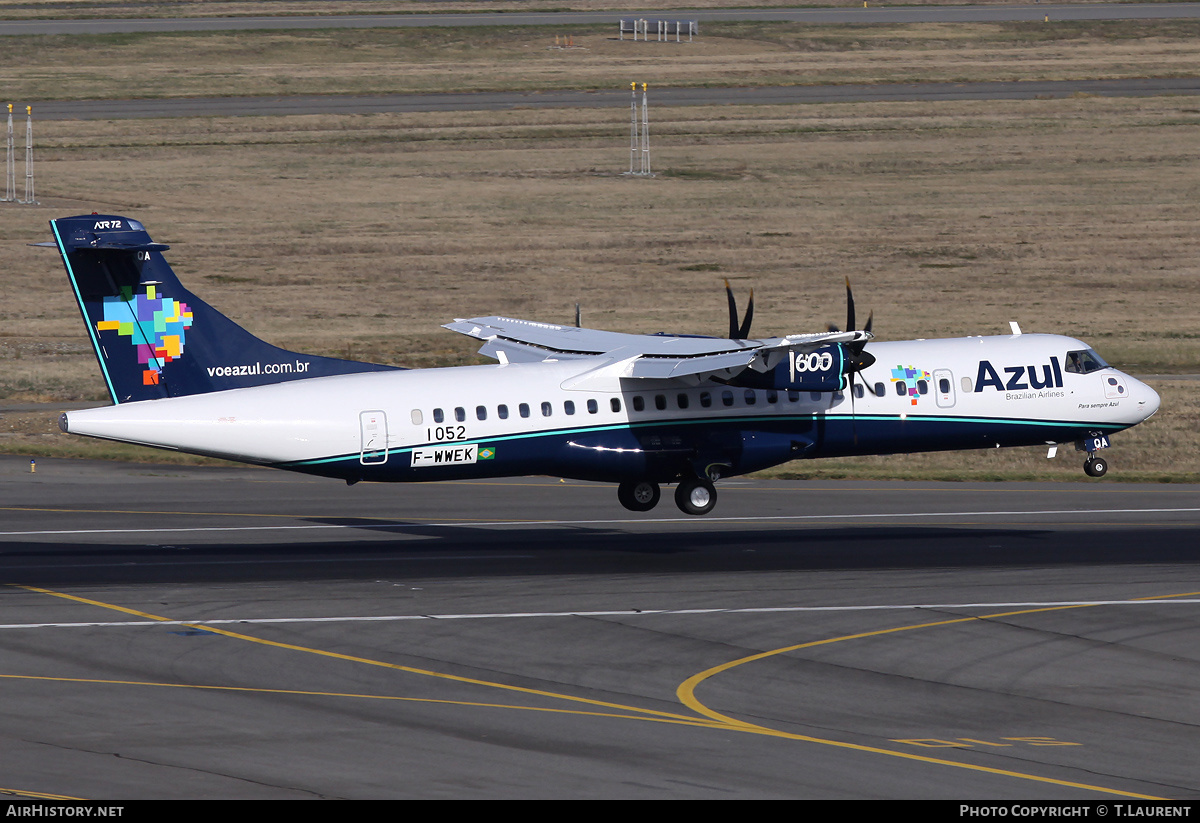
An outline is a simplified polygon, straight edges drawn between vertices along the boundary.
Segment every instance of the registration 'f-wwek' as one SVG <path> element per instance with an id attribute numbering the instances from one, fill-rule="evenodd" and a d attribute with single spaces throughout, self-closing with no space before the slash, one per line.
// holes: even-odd
<path id="1" fill-rule="evenodd" d="M 1144 421 L 1159 408 L 1159 397 L 1150 387 L 1109 366 L 1087 344 L 1063 336 L 1019 333 L 1002 336 L 872 343 L 871 322 L 856 330 L 849 286 L 847 330 L 756 339 L 748 337 L 753 304 L 740 324 L 731 291 L 728 338 L 673 334 L 632 335 L 498 317 L 457 320 L 445 328 L 485 341 L 480 351 L 498 364 L 416 371 L 289 352 L 261 341 L 184 289 L 141 224 L 124 216 L 90 215 L 50 221 L 58 246 L 114 405 L 62 414 L 60 427 L 67 432 L 357 481 L 423 481 L 506 476 L 547 475 L 618 484 L 618 499 L 628 509 L 647 512 L 659 502 L 661 484 L 676 484 L 675 501 L 686 514 L 706 515 L 716 503 L 713 481 L 800 459 L 1028 445 L 1073 443 L 1086 454 L 1085 471 L 1096 478 L 1108 470 L 1098 451 L 1109 446 L 1109 435 Z"/>

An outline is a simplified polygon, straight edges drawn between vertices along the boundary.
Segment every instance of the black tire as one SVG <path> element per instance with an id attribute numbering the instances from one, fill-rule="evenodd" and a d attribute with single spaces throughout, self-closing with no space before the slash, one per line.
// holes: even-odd
<path id="1" fill-rule="evenodd" d="M 661 494 L 658 484 L 647 480 L 627 481 L 620 484 L 618 488 L 618 499 L 625 508 L 632 511 L 643 512 L 652 510 L 659 502 Z"/>
<path id="2" fill-rule="evenodd" d="M 1108 465 L 1105 459 L 1098 457 L 1091 457 L 1085 462 L 1084 467 L 1085 474 L 1094 478 L 1100 478 L 1106 475 L 1108 471 Z"/>
<path id="3" fill-rule="evenodd" d="M 675 491 L 675 501 L 680 510 L 689 515 L 702 516 L 711 512 L 716 505 L 717 495 L 712 483 L 707 480 L 697 479 L 690 479 L 680 482 Z"/>

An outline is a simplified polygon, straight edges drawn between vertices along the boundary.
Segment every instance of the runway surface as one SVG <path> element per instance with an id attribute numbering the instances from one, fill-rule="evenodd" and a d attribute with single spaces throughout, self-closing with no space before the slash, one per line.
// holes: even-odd
<path id="1" fill-rule="evenodd" d="M 630 100 L 627 89 L 590 91 L 494 92 L 424 94 L 348 95 L 300 95 L 277 97 L 234 97 L 118 100 L 50 101 L 37 103 L 38 117 L 44 120 L 73 120 L 213 116 L 338 115 L 390 112 L 487 110 L 553 108 L 627 108 Z M 952 83 L 857 84 L 771 87 L 697 88 L 655 88 L 655 106 L 722 105 L 766 105 L 810 103 L 1064 98 L 1079 94 L 1103 96 L 1200 95 L 1200 78 L 1138 78 L 1109 80 L 1011 81 Z"/>
<path id="2" fill-rule="evenodd" d="M 1136 19 L 1180 19 L 1200 17 L 1199 3 L 1121 3 L 1081 4 L 1026 3 L 1007 6 L 912 6 L 851 8 L 660 10 L 585 12 L 572 11 L 382 15 L 355 15 L 63 20 L 0 20 L 0 36 L 46 34 L 90 34 L 256 30 L 458 26 L 522 26 L 614 24 L 621 18 L 716 21 L 772 21 L 814 24 L 850 24 L 936 22 L 994 22 L 1041 21 L 1046 17 L 1058 21 Z"/>
<path id="3" fill-rule="evenodd" d="M 478 483 L 357 486 L 248 468 L 191 469 L 65 461 L 0 458 L 0 748 L 6 792 L 101 799 L 151 797 L 317 798 L 326 797 L 950 798 L 1115 800 L 1132 796 L 1179 798 L 1200 794 L 1200 767 L 1194 757 L 1200 602 L 1200 487 L 1119 484 L 973 484 L 728 481 L 713 517 L 687 518 L 665 505 L 644 516 L 623 511 L 610 487 L 538 478 Z"/>

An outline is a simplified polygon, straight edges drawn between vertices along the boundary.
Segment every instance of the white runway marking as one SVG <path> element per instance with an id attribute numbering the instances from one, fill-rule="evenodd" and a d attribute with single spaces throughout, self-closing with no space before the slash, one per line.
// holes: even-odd
<path id="1" fill-rule="evenodd" d="M 1072 516 L 1127 514 L 1188 514 L 1200 512 L 1200 508 L 1185 508 L 1071 509 L 1067 510 L 1031 510 L 869 513 L 724 517 L 637 518 L 584 520 L 518 520 L 435 522 L 403 521 L 369 524 L 324 524 L 249 526 L 228 526 L 128 529 L 77 529 L 0 531 L 0 537 L 60 535 L 182 534 L 216 532 L 310 531 L 323 530 L 368 530 L 418 528 L 516 527 L 545 526 L 605 526 L 689 523 L 698 525 L 722 523 L 801 522 L 820 521 L 965 517 Z M 158 513 L 144 512 L 150 516 Z"/>
<path id="2" fill-rule="evenodd" d="M 1070 607 L 1101 606 L 1200 604 L 1200 599 L 1164 598 L 1156 599 L 983 603 L 820 606 L 684 609 L 574 611 L 364 616 L 273 618 L 234 618 L 194 620 L 39 623 L 0 624 L 0 630 L 40 628 L 64 628 L 228 625 L 235 624 L 357 623 L 442 620 L 557 618 L 636 617 L 690 615 L 722 615 L 784 613 L 980 609 L 985 610 L 1008 609 L 1049 609 Z"/>

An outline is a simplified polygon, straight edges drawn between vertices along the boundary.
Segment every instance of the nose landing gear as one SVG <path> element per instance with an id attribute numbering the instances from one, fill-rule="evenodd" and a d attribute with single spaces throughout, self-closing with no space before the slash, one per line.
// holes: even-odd
<path id="1" fill-rule="evenodd" d="M 1084 466 L 1084 471 L 1087 476 L 1095 478 L 1100 478 L 1106 475 L 1109 469 L 1107 461 L 1103 458 L 1098 456 L 1097 452 L 1110 446 L 1110 442 L 1107 436 L 1100 434 L 1094 434 L 1086 438 L 1076 442 L 1076 449 L 1088 453 Z"/>
<path id="2" fill-rule="evenodd" d="M 1108 465 L 1105 459 L 1093 454 L 1089 456 L 1084 465 L 1084 471 L 1087 476 L 1095 478 L 1103 477 L 1108 472 Z"/>

